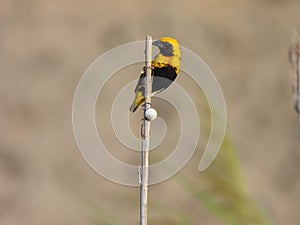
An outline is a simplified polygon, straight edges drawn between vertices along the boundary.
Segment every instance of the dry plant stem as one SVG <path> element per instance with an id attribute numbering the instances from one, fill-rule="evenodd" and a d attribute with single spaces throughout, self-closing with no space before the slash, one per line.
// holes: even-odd
<path id="1" fill-rule="evenodd" d="M 151 109 L 151 104 L 152 82 L 151 75 L 152 53 L 152 37 L 147 34 L 146 41 L 146 49 L 145 53 L 146 57 L 146 78 L 144 79 L 145 91 L 145 99 L 144 114 L 142 128 L 142 152 L 140 178 L 141 183 L 140 190 L 140 225 L 147 225 L 147 212 L 148 192 L 149 170 L 149 149 L 150 127 L 150 121 L 146 119 L 145 114 L 146 110 Z"/>
<path id="2" fill-rule="evenodd" d="M 300 58 L 298 55 L 297 64 L 297 79 L 298 83 L 297 88 L 298 86 L 297 90 L 298 89 L 297 97 L 297 101 L 296 105 L 297 103 L 298 113 L 297 111 L 298 115 L 298 130 L 299 140 L 300 138 L 300 112 L 299 114 L 300 106 L 300 98 L 299 100 L 300 96 L 300 77 L 299 79 L 300 75 Z"/>
<path id="3" fill-rule="evenodd" d="M 300 77 L 300 38 L 298 32 L 295 30 L 292 37 L 291 41 L 291 45 L 289 55 L 290 64 L 291 64 L 293 80 L 292 87 L 294 95 L 295 103 L 295 107 L 298 114 L 298 127 L 299 131 L 298 135 L 300 140 Z"/>

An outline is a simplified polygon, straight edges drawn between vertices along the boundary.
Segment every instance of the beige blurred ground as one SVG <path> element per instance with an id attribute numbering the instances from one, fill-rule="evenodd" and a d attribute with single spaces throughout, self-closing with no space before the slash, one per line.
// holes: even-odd
<path id="1" fill-rule="evenodd" d="M 77 83 L 87 67 L 94 59 L 108 50 L 121 44 L 142 39 L 149 33 L 155 38 L 163 36 L 174 36 L 185 46 L 193 50 L 204 59 L 215 73 L 223 89 L 227 105 L 228 117 L 228 130 L 238 149 L 251 195 L 267 212 L 276 224 L 291 225 L 300 223 L 300 181 L 299 177 L 300 161 L 300 150 L 297 136 L 296 115 L 294 111 L 290 85 L 289 67 L 287 59 L 290 35 L 294 27 L 300 27 L 300 1 L 258 0 L 250 1 L 226 0 L 206 1 L 148 1 L 71 1 L 33 1 L 1 0 L 0 5 L 0 165 L 0 225 L 23 225 L 106 224 L 105 219 L 112 217 L 123 224 L 137 224 L 138 214 L 138 189 L 114 184 L 97 175 L 86 164 L 77 149 L 72 132 L 71 111 L 73 97 Z M 194 224 L 223 224 L 213 214 L 199 204 L 185 191 L 169 180 L 165 183 L 153 186 L 150 192 L 152 204 L 149 210 L 152 220 L 171 217 L 183 208 Z"/>

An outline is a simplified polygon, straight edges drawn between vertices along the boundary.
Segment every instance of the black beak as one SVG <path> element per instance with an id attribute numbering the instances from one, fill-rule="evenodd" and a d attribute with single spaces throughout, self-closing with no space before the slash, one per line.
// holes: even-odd
<path id="1" fill-rule="evenodd" d="M 159 40 L 157 40 L 152 43 L 152 44 L 160 48 L 163 48 L 163 43 Z"/>

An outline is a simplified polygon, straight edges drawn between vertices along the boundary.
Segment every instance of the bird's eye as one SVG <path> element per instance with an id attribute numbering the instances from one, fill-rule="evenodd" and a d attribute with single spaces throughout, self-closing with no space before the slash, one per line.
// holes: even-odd
<path id="1" fill-rule="evenodd" d="M 165 42 L 164 43 L 164 47 L 168 48 L 172 46 L 169 44 L 170 43 Z"/>
<path id="2" fill-rule="evenodd" d="M 173 48 L 171 44 L 167 42 L 162 42 L 162 46 L 164 47 L 160 48 L 161 53 L 165 56 L 172 56 L 173 54 Z"/>

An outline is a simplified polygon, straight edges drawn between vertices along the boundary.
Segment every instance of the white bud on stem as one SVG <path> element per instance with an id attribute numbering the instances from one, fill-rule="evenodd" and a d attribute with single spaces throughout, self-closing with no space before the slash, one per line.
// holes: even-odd
<path id="1" fill-rule="evenodd" d="M 147 109 L 145 113 L 145 117 L 148 118 L 146 119 L 150 121 L 155 119 L 157 116 L 157 111 L 155 109 L 151 108 L 149 109 Z"/>

